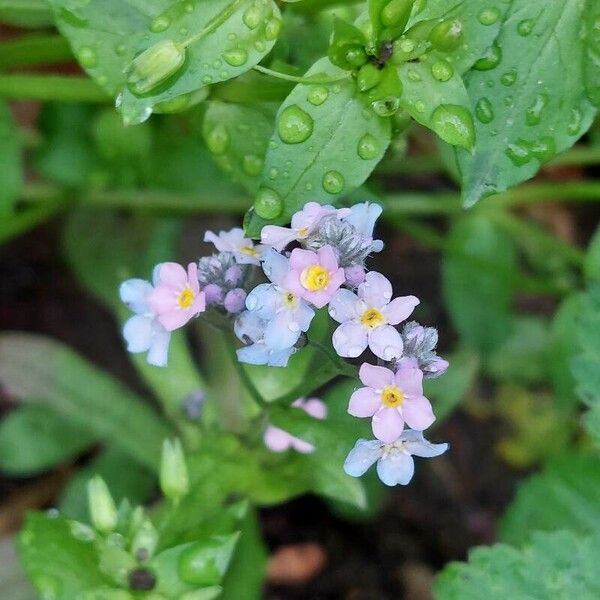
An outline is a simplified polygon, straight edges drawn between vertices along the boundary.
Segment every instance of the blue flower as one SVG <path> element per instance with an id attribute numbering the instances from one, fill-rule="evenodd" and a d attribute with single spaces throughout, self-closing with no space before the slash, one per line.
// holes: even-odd
<path id="1" fill-rule="evenodd" d="M 169 347 L 171 334 L 159 322 L 157 317 L 148 304 L 148 296 L 155 289 L 150 282 L 140 279 L 129 279 L 121 284 L 119 291 L 121 299 L 135 314 L 125 324 L 123 328 L 123 335 L 127 343 L 128 351 L 134 353 L 147 352 L 147 362 L 152 365 L 163 367 L 167 365 Z"/>
<path id="2" fill-rule="evenodd" d="M 431 458 L 443 454 L 449 448 L 447 443 L 433 444 L 424 439 L 422 431 L 405 430 L 395 442 L 385 443 L 378 440 L 371 440 L 359 439 L 348 455 L 344 464 L 344 470 L 349 476 L 360 477 L 377 461 L 377 475 L 386 486 L 407 485 L 413 477 L 414 471 L 414 456 L 425 458 Z"/>

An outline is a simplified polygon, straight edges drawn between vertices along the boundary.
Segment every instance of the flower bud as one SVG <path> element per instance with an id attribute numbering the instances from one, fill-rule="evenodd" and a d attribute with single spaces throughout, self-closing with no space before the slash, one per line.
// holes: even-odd
<path id="1" fill-rule="evenodd" d="M 161 83 L 180 69 L 186 59 L 185 48 L 171 40 L 162 40 L 144 51 L 134 58 L 127 70 L 127 82 L 134 94 L 144 94 L 150 92 Z"/>
<path id="2" fill-rule="evenodd" d="M 145 519 L 138 528 L 133 537 L 131 545 L 131 553 L 139 560 L 143 561 L 151 558 L 158 544 L 159 538 L 158 532 L 152 523 L 149 519 Z"/>
<path id="3" fill-rule="evenodd" d="M 221 304 L 223 302 L 224 294 L 223 289 L 219 285 L 211 283 L 205 286 L 203 290 L 205 294 L 205 297 L 207 305 L 217 304 Z"/>
<path id="4" fill-rule="evenodd" d="M 380 82 L 382 75 L 382 71 L 376 66 L 371 63 L 367 63 L 359 70 L 357 78 L 357 84 L 360 91 L 366 91 L 376 86 Z"/>
<path id="5" fill-rule="evenodd" d="M 224 276 L 225 282 L 231 285 L 237 285 L 242 278 L 243 274 L 242 268 L 238 265 L 233 265 L 226 270 Z"/>
<path id="6" fill-rule="evenodd" d="M 240 312 L 244 308 L 245 304 L 246 296 L 246 292 L 242 288 L 237 288 L 228 292 L 225 297 L 224 302 L 224 306 L 226 310 L 230 313 L 235 314 Z"/>
<path id="7" fill-rule="evenodd" d="M 365 279 L 365 270 L 363 266 L 356 264 L 345 268 L 344 273 L 346 278 L 346 282 L 349 286 L 354 288 L 359 286 Z"/>
<path id="8" fill-rule="evenodd" d="M 112 531 L 116 528 L 118 516 L 114 501 L 106 484 L 101 476 L 97 475 L 88 481 L 88 494 L 89 510 L 92 523 L 97 530 L 103 533 L 108 533 Z"/>
<path id="9" fill-rule="evenodd" d="M 410 16 L 414 0 L 392 0 L 387 4 L 385 5 L 381 12 L 380 17 L 381 22 L 385 27 L 396 28 L 403 30 L 407 23 Z"/>
<path id="10" fill-rule="evenodd" d="M 367 56 L 365 51 L 363 47 L 359 46 L 355 46 L 347 50 L 345 58 L 348 64 L 353 67 L 360 67 L 365 64 L 367 60 Z"/>
<path id="11" fill-rule="evenodd" d="M 428 39 L 437 50 L 449 52 L 456 49 L 461 44 L 463 36 L 463 26 L 461 21 L 457 19 L 450 20 L 445 20 L 436 25 L 431 31 Z"/>
<path id="12" fill-rule="evenodd" d="M 165 496 L 173 500 L 178 500 L 188 493 L 189 487 L 188 472 L 181 444 L 178 439 L 172 440 L 167 439 L 163 443 L 160 472 L 159 478 L 161 490 Z"/>

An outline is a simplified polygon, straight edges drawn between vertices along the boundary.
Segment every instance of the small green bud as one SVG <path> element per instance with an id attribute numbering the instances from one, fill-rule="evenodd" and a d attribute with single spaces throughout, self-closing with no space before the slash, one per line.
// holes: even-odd
<path id="1" fill-rule="evenodd" d="M 381 12 L 380 17 L 381 22 L 385 27 L 396 28 L 403 30 L 409 20 L 414 0 L 392 0 L 387 4 L 385 5 Z"/>
<path id="2" fill-rule="evenodd" d="M 189 489 L 188 473 L 184 455 L 179 439 L 171 440 L 166 439 L 163 443 L 160 472 L 160 486 L 162 491 L 165 496 L 173 500 L 178 500 L 187 494 Z"/>
<path id="3" fill-rule="evenodd" d="M 102 533 L 108 533 L 112 531 L 116 528 L 118 516 L 114 501 L 106 484 L 101 476 L 97 475 L 88 481 L 88 492 L 89 510 L 92 522 L 95 528 Z"/>
<path id="4" fill-rule="evenodd" d="M 428 39 L 437 50 L 448 52 L 456 49 L 461 44 L 463 36 L 463 26 L 461 21 L 457 19 L 450 20 L 445 20 L 437 24 L 431 31 Z"/>
<path id="5" fill-rule="evenodd" d="M 417 41 L 405 36 L 403 36 L 393 42 L 393 51 L 391 59 L 391 63 L 398 65 L 418 58 L 424 54 L 430 46 L 429 43 L 422 41 Z"/>
<path id="6" fill-rule="evenodd" d="M 382 75 L 382 71 L 376 66 L 371 63 L 366 63 L 359 71 L 357 77 L 357 84 L 360 91 L 364 92 L 376 86 L 380 82 Z"/>
<path id="7" fill-rule="evenodd" d="M 367 60 L 367 56 L 364 48 L 360 46 L 355 46 L 357 47 L 352 47 L 347 50 L 345 58 L 348 64 L 354 67 L 360 67 L 365 64 Z"/>
<path id="8" fill-rule="evenodd" d="M 144 51 L 134 58 L 127 70 L 127 82 L 134 94 L 144 94 L 151 91 L 181 68 L 186 58 L 185 48 L 171 40 L 162 40 Z"/>
<path id="9" fill-rule="evenodd" d="M 149 519 L 145 519 L 137 529 L 133 537 L 131 545 L 131 552 L 136 559 L 143 561 L 152 557 L 159 541 L 159 535 L 157 530 Z"/>

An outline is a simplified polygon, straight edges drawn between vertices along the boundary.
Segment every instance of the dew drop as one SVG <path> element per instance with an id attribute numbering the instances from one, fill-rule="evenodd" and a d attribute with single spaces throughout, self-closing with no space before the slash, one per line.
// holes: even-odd
<path id="1" fill-rule="evenodd" d="M 410 81 L 417 82 L 421 81 L 421 76 L 417 70 L 413 69 L 409 69 L 407 72 L 407 76 Z"/>
<path id="2" fill-rule="evenodd" d="M 264 187 L 258 191 L 255 201 L 254 207 L 256 214 L 265 219 L 273 219 L 280 215 L 283 209 L 283 204 L 279 195 L 274 190 Z"/>
<path id="3" fill-rule="evenodd" d="M 376 138 L 372 135 L 367 133 L 360 138 L 357 148 L 357 152 L 360 158 L 364 160 L 372 160 L 376 158 L 379 154 L 380 148 L 379 144 Z"/>
<path id="4" fill-rule="evenodd" d="M 373 111 L 378 115 L 382 117 L 387 117 L 392 115 L 399 109 L 400 105 L 400 99 L 396 97 L 390 96 L 384 99 L 375 101 L 371 104 Z"/>
<path id="5" fill-rule="evenodd" d="M 325 173 L 323 177 L 322 182 L 323 189 L 327 192 L 331 194 L 337 194 L 341 193 L 344 187 L 345 181 L 343 176 L 338 171 L 332 170 Z"/>
<path id="6" fill-rule="evenodd" d="M 246 26 L 250 29 L 254 29 L 260 25 L 262 18 L 262 12 L 259 7 L 254 6 L 250 6 L 243 14 L 243 21 Z"/>
<path id="7" fill-rule="evenodd" d="M 431 71 L 432 75 L 436 80 L 441 82 L 445 82 L 451 79 L 454 73 L 454 69 L 447 60 L 439 60 L 434 63 L 431 67 Z"/>
<path id="8" fill-rule="evenodd" d="M 542 163 L 551 159 L 556 154 L 556 147 L 554 139 L 550 137 L 543 137 L 530 144 L 530 153 Z"/>
<path id="9" fill-rule="evenodd" d="M 518 34 L 524 37 L 530 35 L 533 29 L 534 25 L 534 19 L 525 19 L 520 22 L 517 26 L 517 30 Z"/>
<path id="10" fill-rule="evenodd" d="M 417 100 L 415 103 L 415 107 L 416 111 L 420 113 L 424 113 L 426 110 L 426 106 L 425 102 L 421 100 Z"/>
<path id="11" fill-rule="evenodd" d="M 486 26 L 492 25 L 496 23 L 500 15 L 500 11 L 495 7 L 491 7 L 483 10 L 479 13 L 479 19 L 480 23 Z"/>
<path id="12" fill-rule="evenodd" d="M 271 41 L 277 39 L 281 31 L 282 24 L 280 19 L 275 17 L 268 20 L 265 26 L 264 35 L 266 40 Z"/>
<path id="13" fill-rule="evenodd" d="M 494 113 L 492 104 L 489 99 L 484 97 L 479 99 L 476 104 L 475 109 L 475 113 L 477 118 L 480 122 L 484 124 L 488 124 L 492 122 L 494 118 Z"/>
<path id="14" fill-rule="evenodd" d="M 529 108 L 527 109 L 525 119 L 527 125 L 532 126 L 538 125 L 541 121 L 542 113 L 546 106 L 549 100 L 548 96 L 545 94 L 538 94 Z"/>
<path id="15" fill-rule="evenodd" d="M 581 129 L 582 119 L 582 113 L 580 109 L 573 107 L 570 114 L 571 116 L 568 126 L 567 130 L 569 135 L 573 136 L 578 135 Z"/>
<path id="16" fill-rule="evenodd" d="M 463 106 L 448 104 L 442 104 L 435 109 L 431 118 L 433 129 L 448 143 L 469 149 L 473 146 L 475 139 L 474 123 L 471 114 L 468 109 Z"/>
<path id="17" fill-rule="evenodd" d="M 83 542 L 91 542 L 96 538 L 96 534 L 94 530 L 90 527 L 78 521 L 69 521 L 69 527 L 71 535 L 76 539 Z"/>
<path id="18" fill-rule="evenodd" d="M 90 68 L 97 66 L 97 56 L 94 50 L 89 47 L 82 47 L 77 53 L 78 60 L 82 66 Z"/>
<path id="19" fill-rule="evenodd" d="M 76 28 L 83 28 L 88 25 L 88 21 L 86 18 L 79 15 L 75 12 L 65 8 L 61 8 L 58 13 L 59 18 L 65 21 L 70 25 Z"/>
<path id="20" fill-rule="evenodd" d="M 279 136 L 283 142 L 290 144 L 295 144 L 303 142 L 309 138 L 313 131 L 314 123 L 312 117 L 306 112 L 296 105 L 292 105 L 285 108 L 280 115 L 277 127 Z"/>
<path id="21" fill-rule="evenodd" d="M 508 87 L 512 86 L 515 82 L 517 78 L 517 73 L 515 69 L 511 69 L 502 75 L 500 79 L 501 83 L 505 86 Z"/>
<path id="22" fill-rule="evenodd" d="M 266 45 L 264 41 L 259 39 L 255 41 L 254 44 L 255 49 L 259 52 L 264 52 L 266 49 Z"/>
<path id="23" fill-rule="evenodd" d="M 240 66 L 244 64 L 247 60 L 247 52 L 243 49 L 233 49 L 226 52 L 223 56 L 224 60 L 231 66 Z"/>
<path id="24" fill-rule="evenodd" d="M 127 48 L 125 44 L 117 44 L 119 45 L 115 46 L 115 53 L 119 56 L 123 56 L 126 52 Z"/>
<path id="25" fill-rule="evenodd" d="M 505 151 L 506 156 L 508 157 L 515 166 L 523 166 L 527 164 L 531 161 L 531 155 L 528 142 L 524 140 L 519 140 L 516 142 L 508 145 Z"/>
<path id="26" fill-rule="evenodd" d="M 179 34 L 182 36 L 186 36 L 189 32 L 188 28 L 182 27 L 179 30 Z"/>
<path id="27" fill-rule="evenodd" d="M 210 131 L 206 137 L 206 142 L 207 146 L 212 153 L 218 155 L 224 154 L 229 146 L 230 140 L 229 134 L 224 124 L 220 123 L 212 129 Z"/>
<path id="28" fill-rule="evenodd" d="M 154 33 L 158 33 L 163 32 L 169 28 L 171 24 L 171 19 L 165 15 L 161 15 L 152 20 L 150 27 L 150 31 Z"/>
<path id="29" fill-rule="evenodd" d="M 215 59 L 212 64 L 212 67 L 215 69 L 219 69 L 222 65 L 222 61 L 219 59 Z"/>
<path id="30" fill-rule="evenodd" d="M 307 99 L 312 105 L 318 106 L 324 103 L 327 99 L 329 95 L 329 91 L 327 87 L 323 86 L 315 86 L 311 88 L 308 94 Z"/>
<path id="31" fill-rule="evenodd" d="M 504 97 L 503 102 L 504 105 L 509 108 L 513 107 L 514 103 L 514 99 L 513 96 L 510 95 L 506 95 L 508 96 Z"/>
<path id="32" fill-rule="evenodd" d="M 311 191 L 313 188 L 313 184 L 309 182 L 308 181 L 305 185 L 305 189 L 308 191 Z"/>
<path id="33" fill-rule="evenodd" d="M 497 44 L 493 44 L 480 59 L 475 62 L 474 67 L 476 69 L 482 71 L 490 70 L 494 68 L 501 62 L 502 56 L 502 50 Z"/>
<path id="34" fill-rule="evenodd" d="M 228 40 L 231 41 L 235 41 L 237 38 L 237 34 L 232 32 L 227 35 Z"/>
<path id="35" fill-rule="evenodd" d="M 242 170 L 248 175 L 254 177 L 259 175 L 262 171 L 263 163 L 263 159 L 258 156 L 254 155 L 245 155 L 242 160 Z"/>

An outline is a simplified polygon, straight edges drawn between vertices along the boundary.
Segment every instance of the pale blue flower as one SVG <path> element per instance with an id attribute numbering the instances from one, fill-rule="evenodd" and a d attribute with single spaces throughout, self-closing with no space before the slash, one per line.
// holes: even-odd
<path id="1" fill-rule="evenodd" d="M 344 464 L 344 470 L 349 476 L 360 477 L 375 463 L 377 463 L 377 472 L 380 479 L 386 486 L 407 485 L 413 477 L 414 471 L 414 456 L 425 458 L 437 457 L 447 451 L 448 443 L 433 444 L 424 439 L 422 431 L 405 430 L 394 443 L 385 443 L 378 440 L 371 440 L 359 439 L 348 455 Z"/>
<path id="2" fill-rule="evenodd" d="M 376 222 L 383 210 L 381 206 L 375 203 L 363 202 L 365 203 L 356 204 L 351 207 L 351 213 L 343 218 L 344 221 L 351 224 L 363 237 L 372 240 L 372 245 L 371 250 L 375 252 L 381 251 L 384 245 L 381 240 L 373 240 L 373 233 Z"/>
<path id="3" fill-rule="evenodd" d="M 171 334 L 159 322 L 155 314 L 150 307 L 147 300 L 149 295 L 154 289 L 153 285 L 149 282 L 141 279 L 129 279 L 121 284 L 119 292 L 122 301 L 136 314 L 127 321 L 123 328 L 123 335 L 127 343 L 128 352 L 136 353 L 147 352 L 147 362 L 152 365 L 163 367 L 167 365 L 169 347 Z"/>

